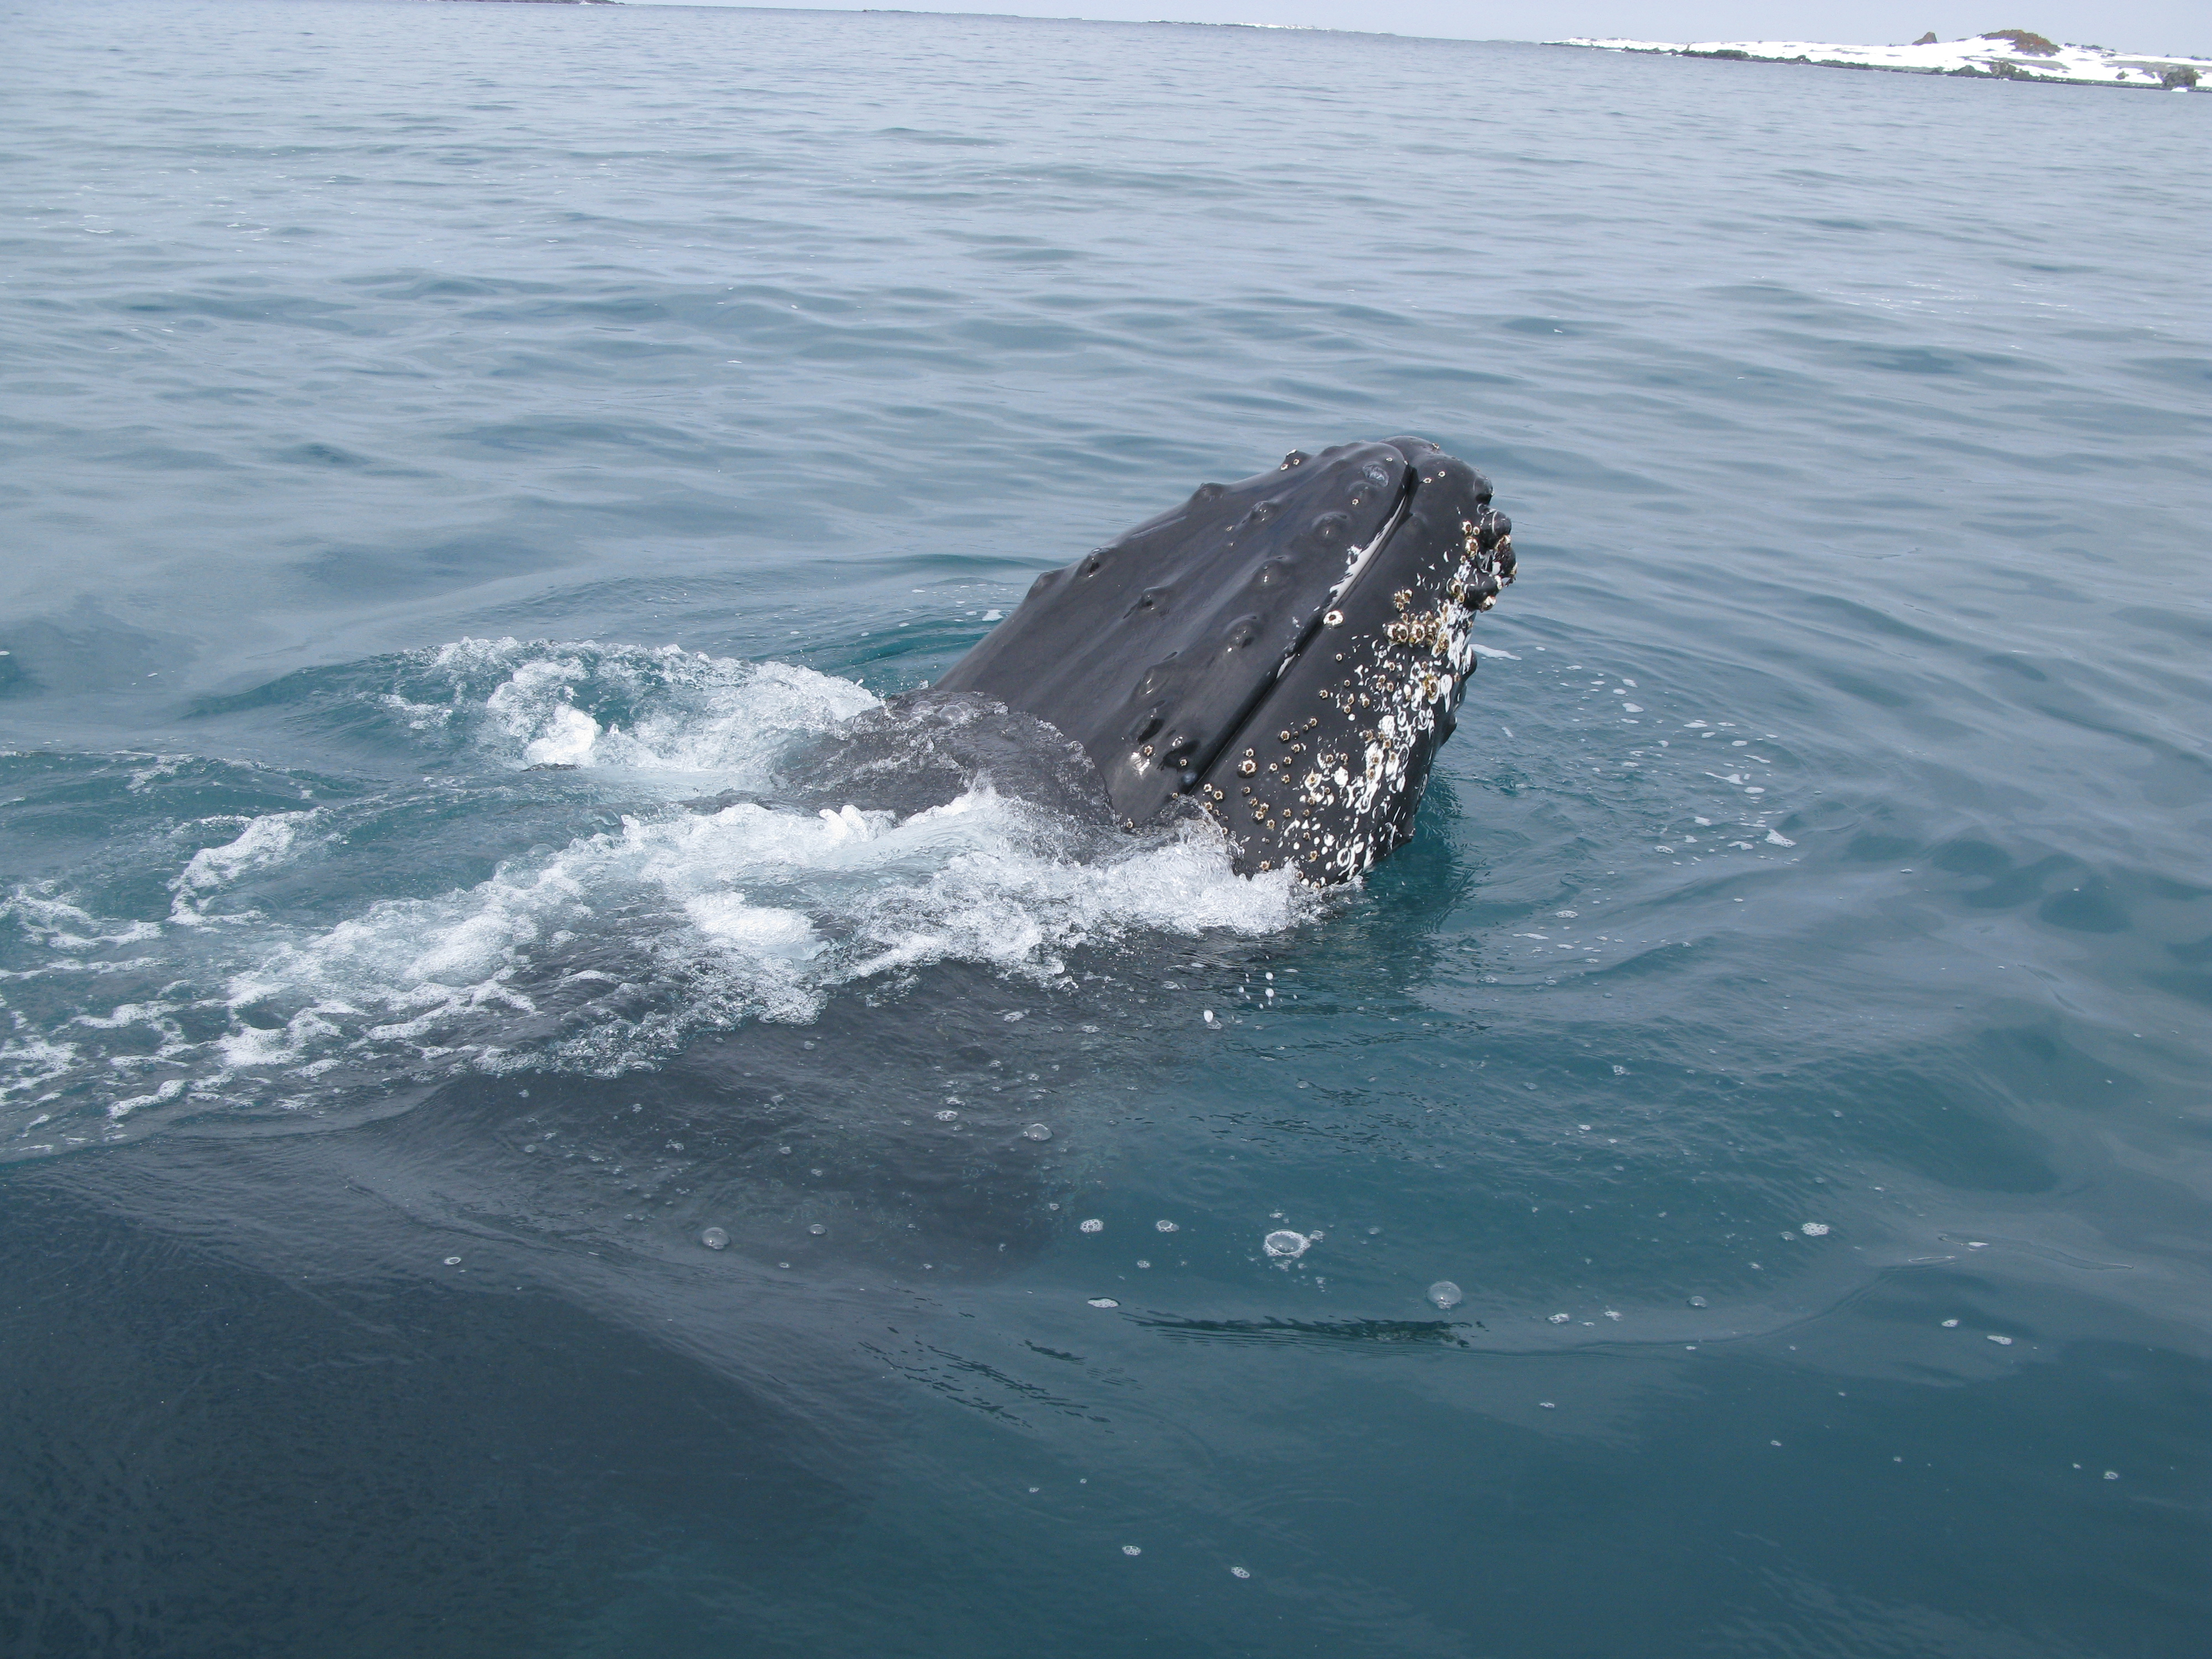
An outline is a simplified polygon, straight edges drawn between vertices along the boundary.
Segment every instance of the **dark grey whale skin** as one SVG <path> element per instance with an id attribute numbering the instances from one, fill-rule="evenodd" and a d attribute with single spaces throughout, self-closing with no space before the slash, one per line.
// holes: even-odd
<path id="1" fill-rule="evenodd" d="M 1022 605 L 936 684 L 935 695 L 976 693 L 1042 720 L 1079 744 L 1098 768 L 1117 818 L 1133 829 L 1196 805 L 1227 830 L 1241 873 L 1289 869 L 1315 886 L 1352 879 L 1408 838 L 1435 750 L 1450 733 L 1475 660 L 1470 624 L 1516 574 L 1510 521 L 1492 508 L 1489 480 L 1428 441 L 1404 437 L 1290 454 L 1276 470 L 1231 484 L 1205 483 L 1185 502 L 1036 582 Z"/>

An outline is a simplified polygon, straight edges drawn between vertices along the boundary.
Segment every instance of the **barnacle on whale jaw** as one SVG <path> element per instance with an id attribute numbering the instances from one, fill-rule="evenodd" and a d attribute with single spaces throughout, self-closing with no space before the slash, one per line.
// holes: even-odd
<path id="1" fill-rule="evenodd" d="M 1301 882 L 1319 886 L 1356 878 L 1408 837 L 1434 750 L 1449 735 L 1476 661 L 1471 625 L 1516 574 L 1507 520 L 1487 509 L 1461 518 L 1445 559 L 1421 567 L 1416 581 L 1391 589 L 1379 630 L 1329 661 L 1329 676 L 1310 689 L 1316 714 L 1277 726 L 1278 742 L 1300 730 L 1315 734 L 1310 762 L 1297 772 L 1294 816 L 1259 821 L 1278 838 L 1231 832 L 1244 859 L 1264 848 L 1273 865 L 1295 869 Z"/>

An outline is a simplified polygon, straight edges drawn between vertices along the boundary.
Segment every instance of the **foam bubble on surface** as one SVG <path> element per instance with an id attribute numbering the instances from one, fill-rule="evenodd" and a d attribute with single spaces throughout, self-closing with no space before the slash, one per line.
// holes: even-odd
<path id="1" fill-rule="evenodd" d="M 726 783 L 764 781 L 775 757 L 793 737 L 820 731 L 878 705 L 878 698 L 855 683 L 783 662 L 751 663 L 666 647 L 610 646 L 593 641 L 524 641 L 511 638 L 460 641 L 394 659 L 387 685 L 373 700 L 404 720 L 407 731 L 438 737 L 458 733 L 469 749 L 507 766 L 712 775 Z"/>
<path id="2" fill-rule="evenodd" d="M 161 937 L 162 927 L 151 920 L 115 920 L 99 918 L 80 906 L 55 896 L 20 887 L 0 903 L 0 921 L 13 921 L 29 942 L 49 951 L 73 953 L 137 944 Z"/>
<path id="3" fill-rule="evenodd" d="M 542 732 L 525 744 L 523 758 L 533 765 L 577 766 L 590 761 L 602 732 L 598 721 L 584 712 L 567 704 L 551 709 L 543 724 Z"/>
<path id="4" fill-rule="evenodd" d="M 171 921 L 182 926 L 199 926 L 207 921 L 204 906 L 218 891 L 236 881 L 242 874 L 284 862 L 294 852 L 300 828 L 313 818 L 313 812 L 283 812 L 258 817 L 246 822 L 234 840 L 196 852 L 172 883 Z"/>

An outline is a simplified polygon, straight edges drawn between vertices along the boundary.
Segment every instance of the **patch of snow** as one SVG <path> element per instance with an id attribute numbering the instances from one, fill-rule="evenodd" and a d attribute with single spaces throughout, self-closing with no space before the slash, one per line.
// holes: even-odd
<path id="1" fill-rule="evenodd" d="M 1713 41 L 1666 43 L 1612 38 L 1574 38 L 1550 43 L 1616 51 L 1880 70 L 1894 71 L 2123 86 L 2150 89 L 2194 89 L 2190 70 L 2212 92 L 2212 59 L 2128 53 L 2094 46 L 2062 45 L 2048 53 L 2026 50 L 2009 39 L 1987 35 L 1954 41 L 1901 46 L 1863 46 L 1795 41 Z"/>

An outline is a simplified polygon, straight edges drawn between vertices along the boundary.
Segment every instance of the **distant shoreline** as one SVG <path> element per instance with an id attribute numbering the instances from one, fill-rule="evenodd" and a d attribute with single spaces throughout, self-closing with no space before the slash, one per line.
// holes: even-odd
<path id="1" fill-rule="evenodd" d="M 2126 52 L 2096 46 L 2059 45 L 2024 30 L 2009 30 L 1944 43 L 1925 40 L 1902 46 L 1787 41 L 1728 40 L 1667 42 L 1606 37 L 1528 39 L 1481 35 L 1431 34 L 1303 23 L 1278 23 L 1177 18 L 1092 18 L 1052 10 L 1000 10 L 986 6 L 939 8 L 870 4 L 854 0 L 811 5 L 767 0 L 488 0 L 493 3 L 590 4 L 980 19 L 1149 27 L 1165 27 L 1361 35 L 1381 39 L 1574 47 L 1636 53 L 1982 78 L 2117 86 L 2148 90 L 2212 90 L 2212 58 L 2167 53 Z M 2175 70 L 2193 77 L 2172 85 L 2165 77 Z"/>
<path id="2" fill-rule="evenodd" d="M 1495 37 L 1495 44 L 1573 47 L 1644 54 L 2079 85 L 2106 85 L 2147 90 L 2212 90 L 2212 58 L 2123 52 L 2096 46 L 2059 45 L 2023 30 L 2007 30 L 1947 43 L 1924 40 L 1908 46 L 1868 46 L 1792 41 L 1716 40 L 1683 43 L 1600 37 L 1519 40 Z M 1478 44 L 1494 37 L 1420 34 L 1316 25 L 1185 19 L 1093 18 L 1044 11 L 999 11 L 981 7 L 946 9 L 843 3 L 817 5 L 778 4 L 775 0 L 627 0 L 627 3 L 658 7 L 1004 20 L 1052 23 L 1093 23 L 1130 27 L 1165 27 L 1365 35 L 1379 39 L 1428 40 Z M 613 5 L 626 0 L 473 0 L 477 3 Z"/>
<path id="3" fill-rule="evenodd" d="M 2062 45 L 2020 29 L 1942 43 L 1926 38 L 1910 46 L 1874 46 L 1790 41 L 1724 41 L 1670 43 L 1602 38 L 1572 38 L 1543 44 L 1619 52 L 1733 61 L 1804 64 L 1820 67 L 2161 91 L 2212 91 L 2212 59 L 2124 52 L 2094 46 Z"/>

